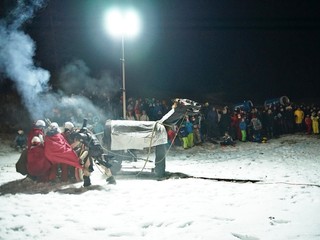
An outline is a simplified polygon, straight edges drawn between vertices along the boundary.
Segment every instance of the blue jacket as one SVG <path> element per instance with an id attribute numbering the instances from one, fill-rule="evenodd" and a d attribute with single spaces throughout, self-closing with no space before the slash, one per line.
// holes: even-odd
<path id="1" fill-rule="evenodd" d="M 187 137 L 188 134 L 185 127 L 183 126 L 182 126 L 179 131 L 179 136 L 183 138 L 183 137 Z"/>
<path id="2" fill-rule="evenodd" d="M 241 121 L 239 124 L 240 131 L 241 130 L 246 130 L 247 129 L 247 125 L 245 121 Z"/>
<path id="3" fill-rule="evenodd" d="M 186 130 L 188 134 L 193 132 L 193 124 L 190 122 L 186 122 L 185 125 Z"/>

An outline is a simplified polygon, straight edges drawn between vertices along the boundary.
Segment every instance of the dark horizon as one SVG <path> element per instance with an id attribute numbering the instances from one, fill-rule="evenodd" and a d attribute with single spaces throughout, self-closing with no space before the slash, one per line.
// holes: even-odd
<path id="1" fill-rule="evenodd" d="M 154 3 L 153 1 L 102 1 L 71 0 L 67 1 L 48 1 L 45 7 L 34 13 L 34 18 L 24 24 L 23 29 L 34 40 L 36 47 L 35 64 L 49 71 L 51 75 L 50 83 L 57 91 L 61 86 L 59 79 L 61 71 L 66 65 L 75 60 L 81 60 L 86 64 L 92 77 L 99 78 L 102 71 L 107 71 L 116 79 L 121 79 L 120 53 L 121 49 L 120 41 L 113 38 L 104 30 L 102 18 L 107 8 L 116 2 L 133 5 L 142 17 L 143 27 L 140 36 L 134 39 L 125 41 L 126 81 L 127 95 L 147 97 L 151 94 L 165 93 L 179 97 L 205 99 L 213 95 L 222 96 L 231 101 L 251 100 L 261 102 L 265 99 L 283 96 L 287 96 L 291 99 L 319 98 L 320 54 L 320 4 L 316 1 L 200 1 L 163 1 Z M 1 20 L 16 5 L 10 1 L 2 1 L 0 10 Z"/>

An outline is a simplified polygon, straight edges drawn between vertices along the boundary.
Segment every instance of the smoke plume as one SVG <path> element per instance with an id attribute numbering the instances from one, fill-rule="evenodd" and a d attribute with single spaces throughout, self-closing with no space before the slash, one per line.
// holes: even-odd
<path id="1" fill-rule="evenodd" d="M 50 78 L 50 73 L 46 70 L 35 66 L 33 60 L 35 52 L 35 44 L 33 40 L 20 29 L 23 23 L 31 18 L 36 10 L 43 6 L 44 2 L 45 1 L 39 0 L 26 3 L 25 1 L 18 1 L 18 5 L 5 20 L 0 20 L 0 71 L 5 73 L 8 77 L 14 81 L 24 104 L 27 108 L 31 116 L 35 118 L 42 115 L 42 106 L 38 99 L 38 95 L 48 90 L 49 88 L 48 82 Z"/>
<path id="2" fill-rule="evenodd" d="M 35 12 L 45 5 L 45 1 L 41 0 L 18 0 L 18 6 L 4 19 L 0 20 L 0 72 L 13 81 L 21 98 L 31 117 L 34 120 L 46 117 L 53 108 L 69 108 L 73 110 L 82 108 L 94 115 L 102 112 L 97 108 L 86 98 L 82 96 L 76 96 L 68 97 L 61 91 L 54 93 L 50 90 L 51 86 L 49 85 L 50 75 L 49 71 L 35 66 L 33 59 L 36 47 L 35 42 L 26 34 L 21 29 L 24 23 L 32 18 Z M 62 70 L 61 77 L 64 89 L 70 92 L 70 89 L 74 89 L 82 83 L 81 87 L 87 91 L 101 91 L 97 94 L 109 94 L 111 93 L 101 89 L 115 89 L 115 87 L 111 86 L 112 80 L 108 74 L 103 74 L 100 79 L 96 79 L 89 77 L 90 71 L 83 61 L 79 60 L 68 65 Z"/>
<path id="3" fill-rule="evenodd" d="M 90 70 L 84 61 L 79 59 L 71 62 L 65 66 L 62 70 L 60 74 L 59 80 L 63 91 L 69 94 L 83 94 L 86 96 L 94 95 L 97 96 L 102 96 L 105 98 L 109 98 L 115 95 L 121 88 L 120 81 L 114 81 L 114 79 L 109 72 L 102 72 L 98 78 L 95 78 L 91 76 Z"/>

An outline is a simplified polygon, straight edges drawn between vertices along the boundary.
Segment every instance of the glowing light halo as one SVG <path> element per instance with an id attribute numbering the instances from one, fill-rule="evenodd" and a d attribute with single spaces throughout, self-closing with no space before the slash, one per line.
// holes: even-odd
<path id="1" fill-rule="evenodd" d="M 107 29 L 108 32 L 112 35 L 116 37 L 134 37 L 138 35 L 140 31 L 140 19 L 137 13 L 137 12 L 132 9 L 128 9 L 122 10 L 118 8 L 113 8 L 107 12 L 105 17 L 105 21 Z"/>

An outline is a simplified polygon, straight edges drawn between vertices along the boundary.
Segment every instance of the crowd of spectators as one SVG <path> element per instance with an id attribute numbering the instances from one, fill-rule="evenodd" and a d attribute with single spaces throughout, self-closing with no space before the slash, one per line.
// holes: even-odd
<path id="1" fill-rule="evenodd" d="M 248 142 L 246 141 L 263 143 L 273 138 L 277 138 L 283 134 L 290 134 L 299 133 L 319 135 L 319 126 L 320 110 L 319 106 L 311 105 L 295 105 L 291 104 L 283 105 L 279 104 L 257 107 L 253 107 L 247 110 L 226 106 L 219 108 L 213 105 L 207 104 L 202 105 L 201 113 L 197 116 L 193 116 L 191 122 L 193 129 L 186 126 L 190 124 L 188 119 L 180 126 L 178 133 L 179 138 L 183 140 L 181 145 L 185 148 L 193 147 L 193 145 L 208 141 L 214 143 L 220 143 L 222 145 L 234 145 L 237 141 Z M 200 131 L 200 139 L 193 142 L 192 137 L 187 136 L 194 131 Z M 191 139 L 191 144 L 185 144 L 186 138 Z"/>
<path id="2" fill-rule="evenodd" d="M 234 145 L 237 141 L 248 142 L 265 142 L 272 138 L 276 138 L 283 134 L 303 133 L 316 135 L 319 134 L 319 129 L 320 107 L 315 105 L 300 105 L 287 103 L 287 105 L 273 104 L 257 107 L 254 106 L 249 109 L 235 108 L 232 106 L 217 106 L 213 104 L 204 103 L 199 114 L 191 116 L 187 116 L 174 126 L 167 126 L 169 144 L 178 145 L 186 149 L 205 142 L 220 143 L 223 145 Z M 129 98 L 127 102 L 127 115 L 125 119 L 129 120 L 146 121 L 154 121 L 158 120 L 171 109 L 171 100 L 161 100 L 154 98 Z M 122 102 L 120 98 L 120 102 L 107 110 L 113 116 L 109 119 L 123 119 L 122 114 Z"/>
<path id="3" fill-rule="evenodd" d="M 319 129 L 320 107 L 316 105 L 294 104 L 287 103 L 285 106 L 279 103 L 262 106 L 253 106 L 249 109 L 235 108 L 232 106 L 217 106 L 213 104 L 205 103 L 198 114 L 184 118 L 174 126 L 167 127 L 168 133 L 169 144 L 178 145 L 186 149 L 205 142 L 219 143 L 222 145 L 234 145 L 237 141 L 248 142 L 258 142 L 263 143 L 273 138 L 277 138 L 283 134 L 288 134 L 301 133 L 319 135 Z M 170 110 L 170 101 L 153 99 L 129 98 L 127 106 L 127 119 L 134 120 L 149 120 L 154 121 L 159 119 Z"/>
<path id="4" fill-rule="evenodd" d="M 186 117 L 175 126 L 167 126 L 169 142 L 174 145 L 178 145 L 184 148 L 190 148 L 198 144 L 205 142 L 209 142 L 216 143 L 225 139 L 227 135 L 232 139 L 232 143 L 238 141 L 247 142 L 245 141 L 263 142 L 273 138 L 276 138 L 283 134 L 303 133 L 308 134 L 319 134 L 319 129 L 320 107 L 313 104 L 308 105 L 292 104 L 282 105 L 254 106 L 250 109 L 235 108 L 232 106 L 219 106 L 209 103 L 204 103 L 199 113 L 193 116 Z M 96 132 L 103 131 L 103 127 L 107 119 L 123 119 L 122 103 L 122 99 L 120 96 L 117 101 L 108 99 L 104 101 L 93 102 L 98 110 L 93 112 L 80 108 L 65 108 L 62 106 L 58 106 L 46 112 L 45 117 L 61 125 L 65 122 L 69 121 L 77 124 L 81 124 L 83 119 L 87 119 L 89 124 Z M 126 109 L 127 115 L 124 119 L 142 121 L 155 121 L 160 119 L 171 109 L 172 101 L 169 99 L 143 98 L 134 98 L 132 97 L 127 100 Z M 7 108 L 9 113 L 17 105 L 15 96 L 6 95 L 9 100 L 10 104 L 0 110 L 5 114 Z M 16 114 L 25 115 L 25 113 L 14 112 Z M 20 115 L 19 120 L 24 118 Z"/>

